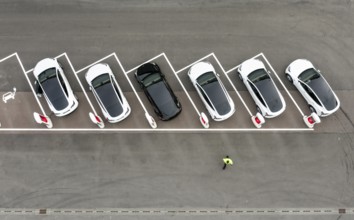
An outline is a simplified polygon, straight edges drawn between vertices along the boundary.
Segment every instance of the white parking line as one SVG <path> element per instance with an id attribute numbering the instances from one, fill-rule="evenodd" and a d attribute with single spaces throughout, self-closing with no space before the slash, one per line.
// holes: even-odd
<path id="1" fill-rule="evenodd" d="M 232 82 L 228 75 L 225 71 L 221 65 L 221 64 L 215 55 L 216 54 L 213 54 L 214 58 L 218 64 L 221 68 L 224 74 L 233 88 L 236 93 L 244 106 L 251 117 L 253 116 L 252 113 L 245 102 L 236 88 L 236 86 Z M 233 68 L 235 68 L 239 67 L 237 66 L 235 67 Z"/>
<path id="2" fill-rule="evenodd" d="M 44 110 L 44 109 L 41 104 L 31 83 L 29 78 L 27 74 L 33 70 L 34 69 L 31 69 L 27 71 L 25 69 L 19 56 L 17 52 L 14 53 L 0 60 L 0 62 L 2 62 L 14 56 L 18 59 L 17 60 L 19 63 L 24 75 L 25 76 L 27 81 L 36 100 L 43 115 L 47 116 L 47 115 Z"/>
<path id="3" fill-rule="evenodd" d="M 268 65 L 275 75 L 282 86 L 289 96 L 291 100 L 292 100 L 294 104 L 297 108 L 302 116 L 304 116 L 304 114 L 292 96 L 283 83 L 276 72 L 271 65 L 263 53 L 261 53 L 261 55 Z"/>
<path id="4" fill-rule="evenodd" d="M 201 113 L 200 113 L 198 109 L 194 103 L 192 99 L 185 88 L 183 84 L 178 76 L 178 75 L 173 68 L 167 56 L 164 54 L 165 59 L 171 68 L 176 77 L 178 81 L 182 87 L 185 93 L 190 101 L 192 105 L 196 111 L 198 115 L 199 117 Z"/>
<path id="5" fill-rule="evenodd" d="M 220 128 L 207 128 L 209 129 L 201 128 L 166 128 L 162 129 L 158 128 L 153 129 L 149 128 L 142 129 L 138 128 L 129 128 L 125 129 L 115 128 L 103 128 L 105 129 L 97 128 L 53 128 L 49 129 L 45 128 L 5 128 L 0 128 L 0 131 L 25 131 L 44 132 L 42 131 L 51 132 L 69 132 L 73 131 L 106 133 L 113 132 L 156 132 L 180 132 L 182 133 L 197 132 L 248 132 L 254 131 L 261 132 L 259 131 L 268 132 L 281 131 L 285 132 L 292 131 L 296 132 L 311 131 L 315 130 L 312 128 L 255 128 L 228 128 L 224 129 Z"/>
<path id="6" fill-rule="evenodd" d="M 204 60 L 209 57 L 213 55 L 215 53 L 211 53 L 207 55 L 200 59 L 185 67 L 175 72 L 177 74 L 192 66 L 197 63 L 202 61 L 203 60 Z"/>
<path id="7" fill-rule="evenodd" d="M 145 113 L 149 113 L 148 112 L 140 98 L 135 89 L 129 78 L 127 74 L 129 72 L 124 72 L 124 74 L 131 87 L 139 102 Z M 116 54 L 114 54 L 114 56 L 119 65 L 122 66 L 120 61 Z"/>
<path id="8" fill-rule="evenodd" d="M 238 64 L 237 66 L 236 66 L 225 72 L 227 74 L 228 74 L 233 71 L 237 69 L 239 66 Z M 248 59 L 254 59 L 262 55 L 264 53 L 260 53 L 256 55 Z"/>
<path id="9" fill-rule="evenodd" d="M 110 54 L 90 64 L 77 71 L 74 72 L 77 74 L 87 69 L 96 64 L 101 62 L 106 59 L 110 58 L 110 57 L 115 55 L 115 53 L 111 53 L 113 54 Z M 124 70 L 122 67 L 123 71 L 124 73 Z"/>
<path id="10" fill-rule="evenodd" d="M 107 128 L 103 129 L 95 128 L 76 128 L 68 129 L 64 128 L 62 129 L 58 128 L 48 129 L 45 128 L 41 129 L 19 128 L 0 128 L 1 131 L 64 131 L 78 131 L 111 132 L 122 131 L 131 132 L 135 131 L 150 132 L 154 131 L 165 132 L 213 132 L 218 131 L 222 132 L 245 131 L 294 131 L 313 131 L 313 128 L 260 128 L 262 129 L 254 128 L 232 128 L 224 129 L 214 128 L 205 129 L 201 128 L 191 129 L 186 128 L 186 129 L 181 128 L 173 129 L 150 129 L 152 128 L 144 129 L 135 128 L 129 129 L 114 129 Z M 238 66 L 236 66 L 227 71 L 223 67 L 214 53 L 211 53 L 183 68 L 177 71 L 176 72 L 165 53 L 162 53 L 143 63 L 149 62 L 162 56 L 163 56 L 174 73 L 176 77 L 192 104 L 197 113 L 200 114 L 197 108 L 185 88 L 178 75 L 181 72 L 195 64 L 211 56 L 214 58 L 224 74 L 229 81 L 250 115 L 252 114 L 247 106 L 229 77 L 228 74 L 238 68 Z M 112 53 L 101 59 L 77 71 L 76 72 L 66 52 L 54 57 L 57 59 L 63 56 L 67 59 L 72 70 L 93 112 L 96 114 L 96 112 L 77 74 L 90 67 L 112 56 L 115 58 L 127 79 L 134 93 L 145 112 L 147 111 L 131 82 L 127 74 L 137 69 L 140 65 L 131 69 L 126 72 L 116 53 Z M 2 62 L 14 56 L 16 57 L 27 80 L 38 104 L 43 114 L 46 115 L 27 74 L 33 71 L 32 69 L 26 71 L 17 53 L 14 53 L 0 60 Z M 261 53 L 253 57 L 253 59 L 261 55 L 265 61 L 273 72 L 301 114 L 304 115 L 300 108 L 291 95 L 263 53 Z"/>
<path id="11" fill-rule="evenodd" d="M 146 63 L 148 63 L 160 57 L 166 55 L 163 53 L 160 54 L 148 60 L 133 68 L 126 72 L 125 73 L 125 74 L 129 74 L 131 72 L 137 69 L 142 65 Z"/>

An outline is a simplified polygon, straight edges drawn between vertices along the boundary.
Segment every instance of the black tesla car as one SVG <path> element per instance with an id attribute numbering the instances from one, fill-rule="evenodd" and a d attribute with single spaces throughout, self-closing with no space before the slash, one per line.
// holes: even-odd
<path id="1" fill-rule="evenodd" d="M 139 67 L 135 73 L 135 76 L 140 86 L 143 90 L 153 107 L 155 112 L 161 120 L 169 120 L 177 116 L 181 112 L 182 108 L 180 103 L 167 82 L 163 73 L 161 73 L 159 66 L 155 63 L 146 63 Z"/>

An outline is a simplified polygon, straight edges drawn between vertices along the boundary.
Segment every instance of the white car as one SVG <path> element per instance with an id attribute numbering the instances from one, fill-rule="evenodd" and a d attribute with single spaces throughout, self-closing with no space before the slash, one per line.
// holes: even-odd
<path id="1" fill-rule="evenodd" d="M 67 115 L 74 111 L 78 106 L 78 101 L 72 90 L 68 81 L 61 66 L 57 60 L 51 58 L 47 58 L 38 62 L 34 68 L 33 73 L 36 80 L 37 88 L 37 95 L 43 94 L 48 104 L 50 109 L 55 115 L 59 117 Z"/>
<path id="2" fill-rule="evenodd" d="M 108 64 L 99 63 L 95 65 L 90 68 L 85 75 L 86 80 L 89 85 L 89 87 L 97 101 L 101 109 L 103 114 L 107 121 L 111 123 L 115 123 L 121 121 L 130 115 L 131 109 L 125 97 L 114 76 L 113 73 Z"/>
<path id="3" fill-rule="evenodd" d="M 234 114 L 235 110 L 235 106 L 233 101 L 226 90 L 220 79 L 218 74 L 216 74 L 214 67 L 210 63 L 206 62 L 199 62 L 191 67 L 188 73 L 188 75 L 191 81 L 213 120 L 217 121 L 221 121 L 226 119 L 230 117 Z"/>
<path id="4" fill-rule="evenodd" d="M 277 116 L 284 112 L 286 105 L 283 97 L 276 86 L 264 64 L 260 60 L 256 59 L 250 59 L 245 61 L 238 67 L 239 77 L 246 87 L 255 102 L 257 107 L 257 111 L 261 113 L 264 117 L 268 118 L 272 118 Z"/>
<path id="5" fill-rule="evenodd" d="M 338 110 L 340 106 L 340 102 L 338 98 L 322 75 L 321 75 L 320 71 L 316 69 L 310 61 L 303 59 L 297 59 L 290 64 L 285 70 L 286 78 L 292 83 L 293 83 L 305 99 L 311 111 L 322 117 L 328 116 Z"/>

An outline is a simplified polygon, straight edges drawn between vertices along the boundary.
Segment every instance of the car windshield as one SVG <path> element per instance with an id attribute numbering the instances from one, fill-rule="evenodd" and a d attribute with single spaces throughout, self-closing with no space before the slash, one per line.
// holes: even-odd
<path id="1" fill-rule="evenodd" d="M 200 83 L 198 82 L 202 83 L 200 85 L 207 95 L 215 108 L 219 115 L 223 115 L 227 114 L 231 111 L 231 107 L 224 91 L 222 87 L 217 78 L 213 72 L 208 72 L 197 78 L 197 82 Z"/>
<path id="2" fill-rule="evenodd" d="M 326 109 L 330 111 L 336 108 L 338 104 L 334 94 L 333 92 L 325 80 L 315 69 L 312 68 L 305 71 L 301 74 L 300 73 L 299 79 L 301 80 L 309 86 L 317 96 L 320 100 Z"/>
<path id="3" fill-rule="evenodd" d="M 57 71 L 55 68 L 51 68 L 44 71 L 38 76 L 38 80 L 42 87 L 44 92 L 47 96 L 50 102 L 56 110 L 62 110 L 68 106 L 68 101 L 66 96 L 58 79 L 57 75 Z"/>
<path id="4" fill-rule="evenodd" d="M 144 86 L 147 87 L 151 86 L 151 85 L 156 83 L 162 80 L 161 75 L 158 73 L 152 73 L 154 74 L 149 74 L 148 76 L 144 78 L 142 82 L 143 82 Z"/>
<path id="5" fill-rule="evenodd" d="M 92 81 L 92 85 L 97 85 L 94 88 L 96 92 L 104 107 L 107 111 L 112 117 L 116 117 L 123 113 L 123 108 L 121 102 L 121 101 L 116 93 L 120 91 L 115 90 L 108 73 L 101 75 L 97 77 Z"/>
<path id="6" fill-rule="evenodd" d="M 304 72 L 299 75 L 299 79 L 305 83 L 308 84 L 313 80 L 319 79 L 321 76 L 315 69 L 311 68 L 304 71 Z"/>
<path id="7" fill-rule="evenodd" d="M 39 83 L 42 83 L 49 79 L 56 77 L 56 70 L 57 72 L 56 68 L 51 68 L 49 69 L 48 69 L 44 71 L 40 74 L 39 73 L 38 79 Z"/>
<path id="8" fill-rule="evenodd" d="M 203 87 L 204 86 L 210 83 L 217 82 L 217 80 L 216 75 L 212 72 L 209 72 L 205 73 L 197 78 L 197 81 L 199 85 Z"/>
<path id="9" fill-rule="evenodd" d="M 108 83 L 110 83 L 110 78 L 108 73 L 104 73 L 106 74 L 102 74 L 97 77 L 96 78 L 92 80 L 92 87 L 95 89 Z"/>
<path id="10" fill-rule="evenodd" d="M 256 83 L 260 81 L 266 80 L 271 78 L 269 76 L 267 73 L 264 69 L 259 69 L 257 70 L 256 70 L 249 74 L 248 77 L 251 82 Z"/>

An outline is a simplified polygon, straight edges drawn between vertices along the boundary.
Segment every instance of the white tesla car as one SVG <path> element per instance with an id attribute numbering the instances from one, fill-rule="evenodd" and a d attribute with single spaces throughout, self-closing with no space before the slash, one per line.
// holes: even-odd
<path id="1" fill-rule="evenodd" d="M 266 70 L 265 66 L 260 60 L 256 59 L 250 59 L 245 61 L 238 67 L 239 77 L 246 87 L 255 102 L 257 107 L 257 111 L 261 113 L 264 117 L 268 118 L 272 118 L 277 116 L 284 112 L 286 105 L 283 97 L 276 86 L 270 75 L 268 70 Z"/>
<path id="2" fill-rule="evenodd" d="M 78 106 L 78 101 L 72 90 L 68 81 L 61 66 L 56 59 L 47 58 L 38 62 L 34 68 L 33 73 L 36 80 L 37 88 L 37 95 L 43 94 L 47 102 L 50 109 L 55 115 L 59 117 L 67 115 L 74 111 Z"/>
<path id="3" fill-rule="evenodd" d="M 188 75 L 191 81 L 213 120 L 217 121 L 221 121 L 226 119 L 230 117 L 234 114 L 235 110 L 235 106 L 233 101 L 226 90 L 220 79 L 218 74 L 216 74 L 214 67 L 210 63 L 206 62 L 199 62 L 191 67 L 188 73 Z"/>
<path id="4" fill-rule="evenodd" d="M 310 61 L 303 59 L 297 59 L 290 64 L 285 70 L 286 78 L 292 83 L 293 83 L 305 99 L 311 111 L 322 117 L 328 116 L 338 110 L 340 106 L 340 102 L 338 98 L 329 85 L 325 79 L 321 74 L 319 70 L 316 69 Z"/>
<path id="5" fill-rule="evenodd" d="M 108 64 L 99 63 L 91 67 L 88 71 L 85 76 L 90 89 L 93 93 L 100 107 L 105 118 L 111 123 L 115 123 L 121 121 L 130 115 L 131 109 L 125 97 L 114 76 L 113 73 Z"/>

